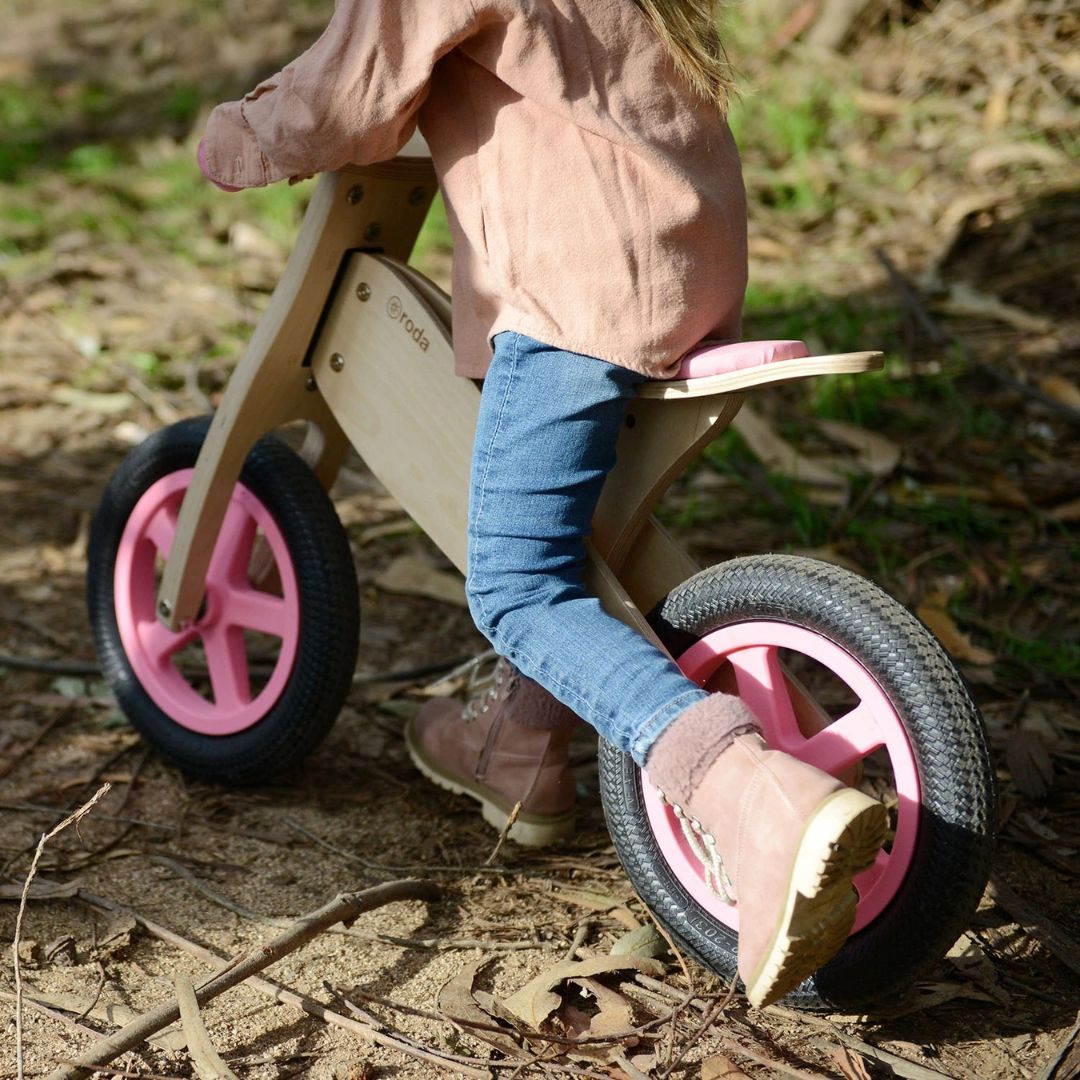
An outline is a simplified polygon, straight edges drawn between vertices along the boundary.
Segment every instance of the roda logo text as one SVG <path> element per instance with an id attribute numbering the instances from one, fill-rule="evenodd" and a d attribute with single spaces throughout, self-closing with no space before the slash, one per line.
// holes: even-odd
<path id="1" fill-rule="evenodd" d="M 390 298 L 387 303 L 387 312 L 391 319 L 401 325 L 423 351 L 428 351 L 430 343 L 425 330 L 415 322 L 405 310 L 400 298 L 395 295 Z"/>

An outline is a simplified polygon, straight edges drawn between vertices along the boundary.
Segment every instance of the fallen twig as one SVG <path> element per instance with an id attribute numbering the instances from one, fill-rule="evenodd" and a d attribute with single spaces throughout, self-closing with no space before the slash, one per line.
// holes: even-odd
<path id="1" fill-rule="evenodd" d="M 687 1054 L 727 1005 L 728 1001 L 716 1001 L 704 1014 L 699 1025 L 691 1034 L 660 1075 L 660 1080 L 666 1080 L 680 1064 Z"/>
<path id="2" fill-rule="evenodd" d="M 1076 1074 L 1069 1069 L 1068 1060 L 1078 1055 L 1077 1038 L 1080 1033 L 1080 1014 L 1077 1021 L 1059 1046 L 1053 1053 L 1039 1072 L 1037 1080 L 1055 1080 L 1060 1076 L 1062 1080 Z M 1063 1062 L 1067 1063 L 1058 1071 Z"/>
<path id="3" fill-rule="evenodd" d="M 1080 974 L 1080 945 L 1060 926 L 1018 894 L 1012 888 L 997 877 L 992 877 L 987 887 L 987 894 L 996 905 L 1016 919 L 1030 934 L 1038 939 L 1047 949 L 1076 974 Z"/>
<path id="4" fill-rule="evenodd" d="M 467 865 L 459 866 L 437 865 L 393 865 L 381 864 L 337 846 L 313 833 L 288 816 L 282 815 L 280 820 L 291 829 L 322 847 L 364 867 L 377 872 L 390 874 L 404 873 L 492 874 L 497 875 L 516 874 L 524 876 L 541 876 L 510 867 L 494 865 Z"/>
<path id="5" fill-rule="evenodd" d="M 422 939 L 406 938 L 379 932 L 366 931 L 343 927 L 331 927 L 328 932 L 368 941 L 394 945 L 405 948 L 429 949 L 437 951 L 483 949 L 498 951 L 511 951 L 534 950 L 550 951 L 560 948 L 556 943 L 538 940 L 510 941 L 472 939 L 450 939 L 438 938 Z M 264 915 L 234 901 L 212 889 L 181 864 L 165 856 L 153 856 L 151 861 L 169 868 L 189 883 L 207 899 L 243 919 L 281 929 L 291 925 L 293 920 L 289 917 Z"/>
<path id="6" fill-rule="evenodd" d="M 350 922 L 364 912 L 389 903 L 405 900 L 433 900 L 441 896 L 441 890 L 432 882 L 407 880 L 384 884 L 356 893 L 341 894 L 322 908 L 298 920 L 283 934 L 269 943 L 231 960 L 216 974 L 196 988 L 196 1000 L 203 1004 L 304 945 L 328 927 L 340 922 Z M 73 1064 L 53 1072 L 47 1080 L 83 1080 L 91 1075 L 96 1067 L 110 1062 L 117 1056 L 144 1041 L 148 1036 L 180 1018 L 179 1004 L 173 999 L 163 1003 L 92 1047 Z"/>
<path id="7" fill-rule="evenodd" d="M 39 728 L 32 738 L 18 748 L 0 767 L 0 780 L 10 774 L 13 770 L 57 725 L 71 717 L 75 711 L 75 704 L 69 704 Z"/>
<path id="8" fill-rule="evenodd" d="M 24 992 L 22 1000 L 24 1004 L 28 1005 L 42 1013 L 82 1033 L 99 1038 L 100 1032 L 82 1023 L 63 1012 L 53 1008 Z M 0 989 L 0 1000 L 16 1002 L 16 994 Z"/>
<path id="9" fill-rule="evenodd" d="M 24 1080 L 24 1067 L 22 1036 L 22 984 L 19 951 L 22 924 L 28 893 L 46 843 L 60 832 L 86 815 L 93 807 L 111 788 L 111 784 L 105 783 L 90 799 L 47 833 L 43 834 L 39 841 L 25 879 L 17 915 L 12 951 L 13 956 L 16 1004 L 17 1074 L 19 1080 Z"/>
<path id="10" fill-rule="evenodd" d="M 522 809 L 523 804 L 520 799 L 515 804 L 502 829 L 495 845 L 491 852 L 485 861 L 484 866 L 488 868 L 492 864 L 502 848 L 506 840 Z"/>
<path id="11" fill-rule="evenodd" d="M 767 1067 L 795 1080 L 829 1080 L 824 1074 L 800 1069 L 790 1065 L 778 1058 L 767 1054 L 732 1037 L 721 1036 L 719 1040 L 722 1046 L 731 1053 Z"/>
<path id="12" fill-rule="evenodd" d="M 177 973 L 174 982 L 184 1034 L 187 1041 L 188 1051 L 197 1072 L 203 1080 L 238 1080 L 236 1075 L 221 1058 L 211 1040 L 202 1019 L 192 980 L 185 973 Z"/>
<path id="13" fill-rule="evenodd" d="M 378 1031 L 354 1018 L 337 1013 L 311 998 L 291 990 L 263 977 L 256 975 L 247 980 L 247 985 L 279 1002 L 293 1006 L 329 1025 L 352 1032 L 366 1041 L 415 1056 L 413 1047 L 390 1034 Z M 130 915 L 145 929 L 154 936 L 210 964 L 217 965 L 226 962 L 220 955 L 147 918 L 134 909 L 80 890 L 78 896 L 85 903 L 105 911 Z M 459 1064 L 435 1057 L 432 1062 L 450 1070 L 459 1071 Z M 475 1075 L 488 1078 L 488 1072 L 482 1071 Z"/>
<path id="14" fill-rule="evenodd" d="M 912 1080 L 952 1080 L 947 1075 L 918 1064 L 898 1055 L 874 1046 L 841 1031 L 834 1031 L 835 1036 L 847 1046 L 858 1051 L 864 1057 L 869 1058 L 887 1066 L 897 1075 Z"/>
<path id="15" fill-rule="evenodd" d="M 102 1066 L 95 1071 L 111 1077 L 126 1078 L 133 1080 L 185 1080 L 178 1076 L 133 1071 Z M 62 1065 L 69 1065 L 74 1063 L 66 1060 L 59 1063 Z"/>
<path id="16" fill-rule="evenodd" d="M 19 656 L 0 652 L 0 667 L 15 670 L 23 670 L 42 671 L 52 674 L 78 676 L 89 676 L 100 675 L 101 669 L 97 663 L 88 661 L 66 661 Z"/>

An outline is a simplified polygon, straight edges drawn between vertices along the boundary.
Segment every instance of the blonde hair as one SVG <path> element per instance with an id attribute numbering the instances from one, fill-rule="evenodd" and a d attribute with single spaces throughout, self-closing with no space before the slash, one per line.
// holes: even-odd
<path id="1" fill-rule="evenodd" d="M 671 55 L 677 69 L 703 99 L 715 104 L 722 113 L 726 113 L 729 101 L 736 92 L 733 73 L 718 35 L 717 21 L 721 0 L 634 0 L 637 6 L 652 24 Z"/>

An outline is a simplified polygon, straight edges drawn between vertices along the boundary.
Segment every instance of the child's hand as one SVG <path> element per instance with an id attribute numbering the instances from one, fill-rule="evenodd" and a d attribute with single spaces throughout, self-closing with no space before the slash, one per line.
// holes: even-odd
<path id="1" fill-rule="evenodd" d="M 243 189 L 224 184 L 217 180 L 209 173 L 205 146 L 204 142 L 200 141 L 197 153 L 197 158 L 199 167 L 204 177 L 220 189 L 226 192 L 233 193 Z"/>

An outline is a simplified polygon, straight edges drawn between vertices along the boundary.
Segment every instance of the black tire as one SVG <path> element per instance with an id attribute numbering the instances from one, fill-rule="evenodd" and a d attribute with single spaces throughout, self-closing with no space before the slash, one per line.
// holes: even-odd
<path id="1" fill-rule="evenodd" d="M 358 589 L 349 544 L 330 499 L 303 461 L 280 441 L 268 436 L 259 441 L 246 459 L 240 480 L 265 506 L 282 534 L 295 568 L 301 619 L 296 655 L 282 692 L 253 725 L 232 735 L 205 735 L 182 726 L 158 707 L 139 681 L 122 644 L 114 603 L 114 577 L 117 554 L 124 528 L 140 498 L 160 478 L 194 466 L 210 425 L 209 418 L 195 418 L 162 429 L 143 442 L 125 460 L 109 482 L 94 519 L 88 549 L 87 593 L 90 624 L 105 677 L 129 721 L 162 757 L 193 778 L 240 786 L 269 780 L 303 760 L 322 741 L 342 708 L 355 668 L 359 635 Z"/>
<path id="2" fill-rule="evenodd" d="M 922 793 L 916 848 L 910 867 L 890 905 L 870 924 L 852 936 L 832 960 L 788 996 L 787 1002 L 799 1008 L 860 1011 L 902 989 L 943 956 L 966 926 L 981 896 L 990 872 L 996 803 L 993 771 L 981 718 L 957 671 L 935 638 L 915 617 L 875 585 L 841 568 L 806 558 L 774 555 L 738 559 L 704 570 L 672 591 L 656 608 L 650 622 L 676 658 L 698 639 L 721 626 L 751 620 L 770 620 L 808 627 L 839 645 L 871 675 L 897 709 L 916 758 Z M 698 905 L 682 887 L 660 852 L 642 801 L 641 773 L 630 757 L 602 741 L 600 752 L 601 791 L 607 820 L 617 853 L 638 893 L 682 949 L 725 979 L 736 976 L 737 935 Z"/>

